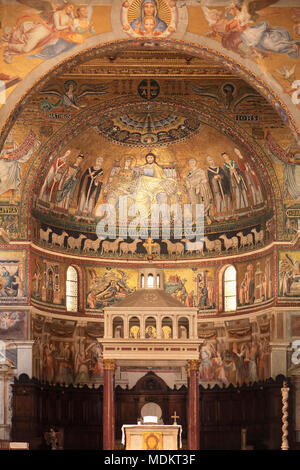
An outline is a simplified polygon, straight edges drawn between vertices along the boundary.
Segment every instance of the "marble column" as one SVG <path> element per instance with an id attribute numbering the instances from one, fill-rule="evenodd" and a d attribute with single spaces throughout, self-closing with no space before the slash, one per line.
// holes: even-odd
<path id="1" fill-rule="evenodd" d="M 104 377 L 103 404 L 103 450 L 114 450 L 115 440 L 115 409 L 114 388 L 115 364 L 115 360 L 111 359 L 103 359 Z"/>
<path id="2" fill-rule="evenodd" d="M 200 427 L 199 404 L 199 370 L 200 360 L 189 360 L 187 365 L 188 381 L 188 411 L 187 415 L 188 429 L 188 450 L 199 450 L 200 444 Z"/>

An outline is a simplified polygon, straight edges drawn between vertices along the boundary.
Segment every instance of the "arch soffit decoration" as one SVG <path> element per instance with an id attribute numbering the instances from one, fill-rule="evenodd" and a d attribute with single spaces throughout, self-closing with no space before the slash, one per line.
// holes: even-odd
<path id="1" fill-rule="evenodd" d="M 134 39 L 126 39 L 124 33 L 104 33 L 92 37 L 86 40 L 84 44 L 76 47 L 72 51 L 61 54 L 60 59 L 55 58 L 42 63 L 29 73 L 9 96 L 4 107 L 0 110 L 0 125 L 3 129 L 0 141 L 1 148 L 9 131 L 25 104 L 36 91 L 44 86 L 48 79 L 56 76 L 70 68 L 100 56 L 109 54 L 113 55 L 121 51 L 139 48 L 146 50 L 176 51 L 184 53 L 192 57 L 202 58 L 220 64 L 225 68 L 236 74 L 247 82 L 261 94 L 267 101 L 271 103 L 277 112 L 281 108 L 287 116 L 291 130 L 300 138 L 300 111 L 296 105 L 292 103 L 291 97 L 283 91 L 282 87 L 270 74 L 266 74 L 265 70 L 254 62 L 242 58 L 235 53 L 226 50 L 215 40 L 192 33 L 186 33 L 178 39 L 159 39 L 147 46 L 146 40 Z"/>

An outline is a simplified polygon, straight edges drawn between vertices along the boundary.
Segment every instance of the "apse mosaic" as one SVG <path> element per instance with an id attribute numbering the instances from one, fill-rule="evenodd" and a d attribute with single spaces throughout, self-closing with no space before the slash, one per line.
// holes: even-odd
<path id="1" fill-rule="evenodd" d="M 257 210 L 260 203 L 270 205 L 259 182 L 266 177 L 240 145 L 235 146 L 244 155 L 241 159 L 232 147 L 229 156 L 239 167 L 235 170 L 223 160 L 214 164 L 227 171 L 220 186 L 204 160 L 209 156 L 218 160 L 213 148 L 199 161 L 194 149 L 202 147 L 201 136 L 206 130 L 198 115 L 191 113 L 177 102 L 179 96 L 191 95 L 202 103 L 220 107 L 242 126 L 252 119 L 255 123 L 249 131 L 261 142 L 265 137 L 264 148 L 274 164 L 273 184 L 277 178 L 285 201 L 282 215 L 277 220 L 277 229 L 281 238 L 291 239 L 298 225 L 298 163 L 299 145 L 293 134 L 280 135 L 262 123 L 263 106 L 256 115 L 247 111 L 252 100 L 262 98 L 258 92 L 265 90 L 263 84 L 255 91 L 250 85 L 238 86 L 235 80 L 225 80 L 221 83 L 194 83 L 184 88 L 182 80 L 164 81 L 146 75 L 118 83 L 109 77 L 119 60 L 115 54 L 107 52 L 107 80 L 93 80 L 93 76 L 103 72 L 103 65 L 92 51 L 84 64 L 73 62 L 59 69 L 62 75 L 43 80 L 14 118 L 15 125 L 6 138 L 0 158 L 0 169 L 4 176 L 0 184 L 0 220 L 11 239 L 27 239 L 27 226 L 21 214 L 25 206 L 21 204 L 23 184 L 28 174 L 41 166 L 36 157 L 43 146 L 52 151 L 51 162 L 62 159 L 68 150 L 75 150 L 66 164 L 70 166 L 68 179 L 63 177 L 59 188 L 45 188 L 34 196 L 33 206 L 39 216 L 50 211 L 53 224 L 42 228 L 60 236 L 63 231 L 54 232 L 54 227 L 67 229 L 62 249 L 73 250 L 72 238 L 86 239 L 93 249 L 86 248 L 93 257 L 98 205 L 109 200 L 114 203 L 118 192 L 126 193 L 131 201 L 139 202 L 142 194 L 134 194 L 127 189 L 118 191 L 108 185 L 109 179 L 118 183 L 118 173 L 125 168 L 125 151 L 107 146 L 107 141 L 118 146 L 132 148 L 130 168 L 133 172 L 124 185 L 142 184 L 141 170 L 147 149 L 155 154 L 157 165 L 161 167 L 164 175 L 159 198 L 170 203 L 174 201 L 183 203 L 201 199 L 204 204 L 208 240 L 203 246 L 204 254 L 218 252 L 221 240 L 221 250 L 224 254 L 238 244 L 238 248 L 246 251 L 251 245 L 243 245 L 242 238 L 249 235 L 249 229 L 263 230 L 266 242 L 268 228 L 265 221 L 271 217 Z M 22 80 L 33 68 L 74 49 L 96 35 L 112 30 L 116 35 L 121 31 L 138 40 L 144 38 L 147 44 L 178 32 L 184 17 L 188 20 L 188 31 L 209 39 L 228 51 L 235 52 L 242 59 L 246 58 L 282 85 L 282 90 L 292 95 L 292 85 L 299 69 L 299 11 L 292 3 L 279 1 L 249 2 L 205 2 L 174 0 L 134 0 L 121 2 L 96 0 L 92 5 L 81 5 L 78 1 L 50 5 L 46 0 L 35 3 L 24 1 L 3 2 L 1 6 L 3 36 L 3 80 L 7 85 L 7 95 L 17 87 L 22 87 Z M 49 139 L 67 121 L 101 101 L 116 96 L 117 89 L 122 107 L 114 106 L 96 121 L 91 117 L 93 132 L 93 162 L 80 146 L 79 126 L 66 134 L 69 148 L 61 148 Z M 178 168 L 179 153 L 188 149 L 179 146 L 199 136 L 199 140 L 188 157 L 197 160 L 198 167 L 206 173 L 207 185 L 196 195 L 188 194 L 199 190 L 186 187 L 195 182 L 192 175 L 187 179 L 188 168 Z M 97 190 L 91 192 L 92 201 L 77 200 L 83 177 L 81 170 L 87 171 L 95 166 L 95 171 L 101 170 L 95 183 Z M 285 124 L 291 124 L 290 116 L 275 99 L 263 92 Z M 177 250 L 157 241 L 162 257 L 181 256 L 181 244 Z M 50 181 L 52 173 L 46 165 L 39 181 Z M 189 56 L 187 45 L 184 65 L 192 66 L 194 58 Z M 116 161 L 111 168 L 105 167 L 105 160 L 113 155 Z M 141 99 L 133 105 L 123 98 L 135 95 Z M 135 251 L 136 256 L 148 254 L 141 244 Z M 185 77 L 185 69 L 177 64 L 178 77 Z M 238 217 L 240 230 L 233 231 L 234 217 Z M 162 102 L 166 95 L 166 89 L 174 104 Z M 172 151 L 164 152 L 169 144 L 179 145 Z M 192 256 L 196 250 L 189 250 L 185 244 L 184 253 Z M 233 131 L 224 125 L 224 134 L 231 136 Z M 135 152 L 137 147 L 146 151 L 142 157 Z M 58 179 L 65 168 L 58 163 Z M 89 70 L 89 78 L 83 78 L 82 70 Z M 26 187 L 24 201 L 29 199 L 29 191 Z M 277 187 L 276 200 L 283 199 Z M 226 232 L 230 233 L 231 241 L 225 240 Z M 96 164 L 97 158 L 103 158 L 103 163 Z M 17 42 L 23 33 L 22 46 Z M 66 215 L 69 220 L 58 223 Z M 246 222 L 247 210 L 251 224 Z M 26 124 L 26 132 L 19 132 Z M 240 114 L 242 103 L 246 106 Z M 89 140 L 90 132 L 84 136 Z M 249 159 L 249 166 L 243 159 Z"/>
<path id="2" fill-rule="evenodd" d="M 88 129 L 83 150 L 81 135 L 73 139 L 71 144 L 59 155 L 54 158 L 36 192 L 33 208 L 33 215 L 43 223 L 35 223 L 35 238 L 39 244 L 58 250 L 78 252 L 90 255 L 143 257 L 148 254 L 147 233 L 155 239 L 152 252 L 155 256 L 168 258 L 226 253 L 262 246 L 268 241 L 267 222 L 270 217 L 268 197 L 252 160 L 229 139 L 203 123 L 197 135 L 175 145 L 161 147 L 121 149 L 116 153 L 113 145 L 97 133 L 97 129 Z M 162 229 L 161 222 L 157 219 L 156 232 L 154 228 L 152 208 L 154 204 L 163 204 L 170 208 L 177 206 L 183 215 L 187 205 L 189 211 L 188 216 L 191 225 L 195 224 L 195 209 L 197 204 L 202 205 L 204 214 L 205 238 L 200 244 L 195 243 L 187 227 L 178 234 L 179 226 L 175 215 L 169 212 L 170 233 Z M 105 216 L 103 227 L 109 226 L 119 228 L 115 233 L 106 238 L 95 229 Z M 134 210 L 139 207 L 142 228 L 130 231 L 137 214 Z M 121 223 L 120 200 L 126 200 L 126 220 Z M 111 212 L 102 212 L 104 205 L 109 203 Z M 111 158 L 112 153 L 116 155 L 115 159 Z"/>

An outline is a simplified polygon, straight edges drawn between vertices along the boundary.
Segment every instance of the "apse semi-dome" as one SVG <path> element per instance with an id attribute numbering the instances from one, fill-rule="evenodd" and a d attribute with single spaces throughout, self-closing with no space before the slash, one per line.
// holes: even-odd
<path id="1" fill-rule="evenodd" d="M 258 156 L 240 141 L 239 145 L 229 136 L 230 132 L 210 126 L 204 114 L 199 111 L 188 114 L 188 110 L 170 103 L 147 106 L 122 106 L 99 116 L 95 114 L 89 125 L 80 127 L 80 123 L 70 123 L 70 130 L 74 135 L 67 144 L 56 135 L 46 149 L 41 149 L 47 159 L 40 169 L 34 191 L 32 209 L 35 243 L 52 250 L 92 257 L 144 259 L 147 255 L 154 259 L 165 259 L 218 256 L 261 248 L 272 240 L 271 229 L 273 214 L 273 202 L 267 174 Z M 124 135 L 125 127 L 127 138 L 121 139 L 120 134 Z M 161 211 L 158 218 L 158 206 Z"/>

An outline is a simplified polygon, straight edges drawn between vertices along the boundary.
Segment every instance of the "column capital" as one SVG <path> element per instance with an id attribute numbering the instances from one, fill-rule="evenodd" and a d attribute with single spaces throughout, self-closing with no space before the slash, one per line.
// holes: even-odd
<path id="1" fill-rule="evenodd" d="M 198 359 L 190 359 L 192 360 L 188 360 L 186 365 L 186 369 L 188 377 L 190 376 L 191 371 L 199 371 L 200 362 L 202 362 Z"/>
<path id="2" fill-rule="evenodd" d="M 103 359 L 103 369 L 106 370 L 110 370 L 115 371 L 116 367 L 116 363 L 115 359 Z"/>

